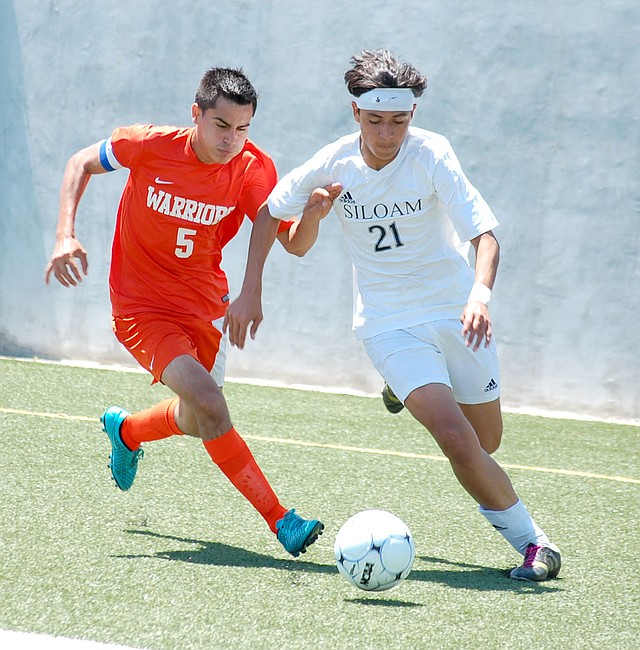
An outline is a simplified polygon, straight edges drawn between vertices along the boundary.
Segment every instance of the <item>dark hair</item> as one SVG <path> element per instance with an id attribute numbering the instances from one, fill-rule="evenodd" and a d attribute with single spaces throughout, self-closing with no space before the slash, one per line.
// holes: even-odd
<path id="1" fill-rule="evenodd" d="M 214 67 L 207 71 L 202 78 L 195 95 L 195 102 L 203 112 L 210 108 L 214 108 L 218 99 L 222 97 L 237 104 L 243 105 L 252 104 L 254 116 L 256 113 L 258 96 L 257 92 L 244 73 L 242 69 L 237 69 Z"/>
<path id="2" fill-rule="evenodd" d="M 374 50 L 364 49 L 359 55 L 355 55 L 351 58 L 352 68 L 345 73 L 344 78 L 345 83 L 351 95 L 357 97 L 370 90 L 377 88 L 407 88 L 411 89 L 415 97 L 421 97 L 427 85 L 427 78 L 418 71 L 414 66 L 396 59 L 388 49 Z"/>

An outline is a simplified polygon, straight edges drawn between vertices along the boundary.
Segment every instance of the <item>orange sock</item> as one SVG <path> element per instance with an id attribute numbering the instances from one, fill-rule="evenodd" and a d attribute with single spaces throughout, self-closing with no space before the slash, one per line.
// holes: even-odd
<path id="1" fill-rule="evenodd" d="M 204 441 L 204 446 L 214 462 L 228 478 L 236 488 L 253 506 L 265 520 L 272 532 L 276 533 L 275 522 L 284 516 L 286 510 L 280 503 L 276 495 L 259 467 L 247 445 L 233 427 L 226 433 L 217 439 Z"/>
<path id="2" fill-rule="evenodd" d="M 129 415 L 123 422 L 120 433 L 122 441 L 132 451 L 137 450 L 142 442 L 164 439 L 173 435 L 182 435 L 183 433 L 178 427 L 175 421 L 174 413 L 179 397 L 173 397 L 165 400 L 146 410 Z"/>

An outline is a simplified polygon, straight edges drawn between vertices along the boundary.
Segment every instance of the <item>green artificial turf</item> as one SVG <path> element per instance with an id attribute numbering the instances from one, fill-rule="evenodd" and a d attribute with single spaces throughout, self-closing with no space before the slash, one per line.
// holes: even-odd
<path id="1" fill-rule="evenodd" d="M 325 521 L 325 534 L 298 560 L 287 555 L 259 517 L 212 463 L 198 440 L 182 436 L 147 444 L 135 486 L 126 494 L 115 489 L 107 468 L 109 444 L 97 420 L 105 407 L 115 403 L 131 410 L 142 410 L 170 394 L 164 386 L 151 387 L 147 375 L 2 359 L 0 367 L 0 628 L 96 640 L 150 649 L 267 648 L 290 649 L 320 647 L 335 649 L 458 648 L 637 648 L 640 644 L 640 573 L 637 560 L 640 513 L 640 427 L 506 414 L 504 443 L 494 457 L 506 468 L 518 493 L 537 521 L 563 550 L 563 568 L 558 580 L 539 584 L 516 583 L 505 576 L 520 558 L 477 512 L 429 435 L 405 412 L 392 417 L 377 399 L 228 383 L 225 392 L 235 426 L 243 434 L 284 505 Z M 413 571 L 400 587 L 377 595 L 356 590 L 337 573 L 333 558 L 333 539 L 344 520 L 365 508 L 383 508 L 400 516 L 411 528 L 418 549 Z"/>

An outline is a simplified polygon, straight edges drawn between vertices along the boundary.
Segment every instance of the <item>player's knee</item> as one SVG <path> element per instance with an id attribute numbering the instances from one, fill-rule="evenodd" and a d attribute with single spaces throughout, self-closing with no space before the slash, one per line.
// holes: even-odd
<path id="1" fill-rule="evenodd" d="M 471 430 L 469 431 L 464 427 L 454 424 L 450 425 L 445 424 L 433 427 L 432 434 L 436 440 L 444 454 L 450 461 L 453 465 L 471 465 L 476 461 L 480 446 L 477 439 Z"/>
<path id="2" fill-rule="evenodd" d="M 200 437 L 204 440 L 210 440 L 219 437 L 228 431 L 232 426 L 228 409 L 224 398 L 221 392 L 218 391 L 209 395 L 197 404 L 192 406 L 195 418 L 196 418 Z"/>

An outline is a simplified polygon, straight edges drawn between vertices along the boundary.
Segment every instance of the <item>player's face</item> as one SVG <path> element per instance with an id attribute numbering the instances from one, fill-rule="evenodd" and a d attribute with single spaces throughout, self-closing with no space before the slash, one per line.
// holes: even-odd
<path id="1" fill-rule="evenodd" d="M 208 164 L 226 164 L 242 150 L 246 141 L 251 120 L 253 116 L 253 109 L 251 104 L 241 105 L 223 98 L 219 98 L 216 103 L 215 107 L 207 109 L 203 112 L 195 103 L 192 107 L 192 113 L 193 121 L 196 127 L 192 143 L 194 151 L 201 162 Z"/>
<path id="2" fill-rule="evenodd" d="M 395 159 L 406 136 L 413 116 L 413 111 L 408 112 L 377 111 L 358 109 L 354 101 L 352 105 L 356 122 L 360 123 L 361 135 L 361 149 L 364 160 L 371 168 L 380 169 Z"/>

